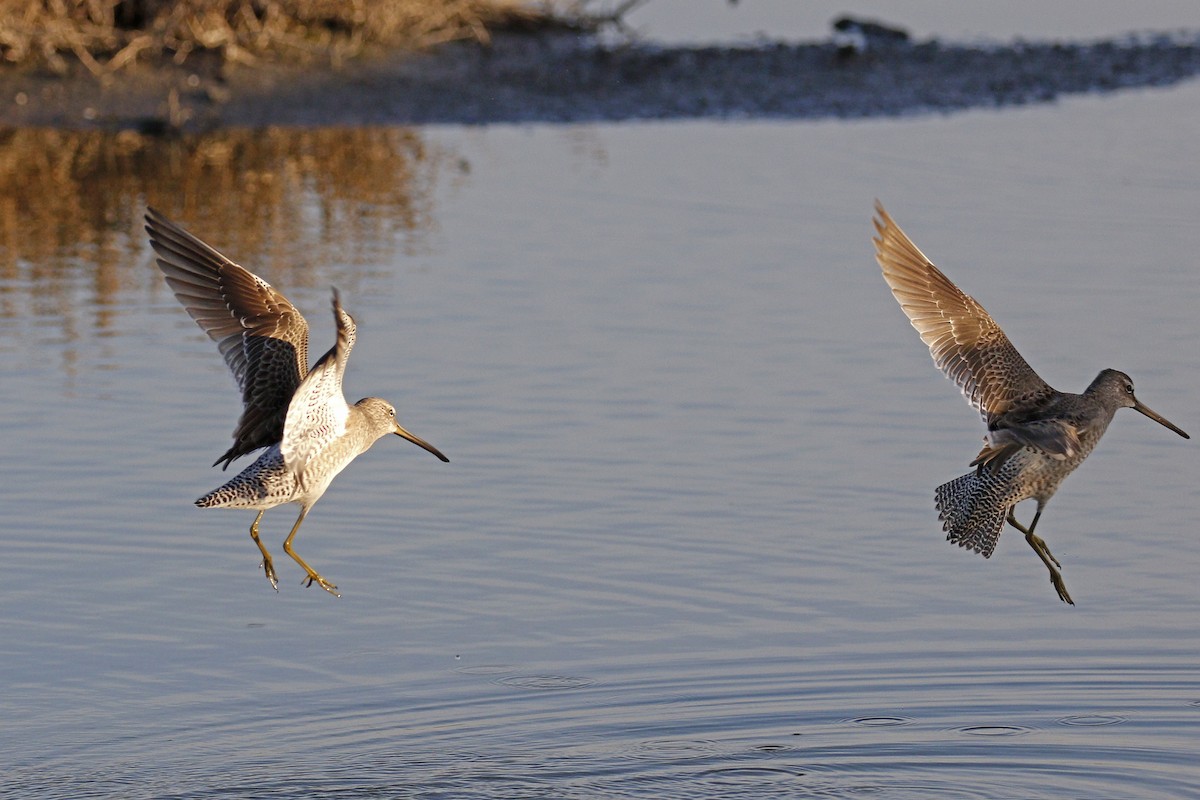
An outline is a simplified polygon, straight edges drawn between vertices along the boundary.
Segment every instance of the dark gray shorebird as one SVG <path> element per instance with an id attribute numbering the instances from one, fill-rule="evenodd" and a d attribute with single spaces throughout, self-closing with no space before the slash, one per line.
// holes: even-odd
<path id="1" fill-rule="evenodd" d="M 1130 407 L 1187 439 L 1189 435 L 1138 401 L 1131 378 L 1121 372 L 1105 368 L 1080 395 L 1055 391 L 1034 372 L 983 307 L 963 292 L 932 264 L 876 201 L 875 238 L 876 258 L 894 295 L 931 352 L 936 365 L 959 386 L 969 403 L 980 413 L 987 427 L 983 448 L 970 465 L 976 469 L 936 488 L 936 505 L 948 540 L 990 558 L 1005 521 L 1024 534 L 1027 542 L 1049 570 L 1051 581 L 1062 601 L 1074 605 L 1059 571 L 1061 565 L 1034 530 L 1045 506 L 1065 478 L 1092 452 L 1119 408 Z M 1037 509 L 1027 528 L 1013 516 L 1016 503 L 1029 498 L 1037 499 Z"/>
<path id="2" fill-rule="evenodd" d="M 338 473 L 385 435 L 397 434 L 445 461 L 449 460 L 437 449 L 398 425 L 392 404 L 370 396 L 348 406 L 342 390 L 342 377 L 356 337 L 356 323 L 343 309 L 335 289 L 332 302 L 336 328 L 336 345 L 308 369 L 308 323 L 294 306 L 268 284 L 152 209 L 146 211 L 146 229 L 167 283 L 193 319 L 214 340 L 242 391 L 244 409 L 234 433 L 234 443 L 215 463 L 227 468 L 234 459 L 265 447 L 258 459 L 228 482 L 195 501 L 197 506 L 256 509 L 258 513 L 249 531 L 263 558 L 262 566 L 273 587 L 277 588 L 277 577 L 270 555 L 259 538 L 258 525 L 266 510 L 286 503 L 299 503 L 301 511 L 283 545 L 285 550 L 307 573 L 306 586 L 314 582 L 338 597 L 337 587 L 311 568 L 291 547 L 302 521 Z"/>

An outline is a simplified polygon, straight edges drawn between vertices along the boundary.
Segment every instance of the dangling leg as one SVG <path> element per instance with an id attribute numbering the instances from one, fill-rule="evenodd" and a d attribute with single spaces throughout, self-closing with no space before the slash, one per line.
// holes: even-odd
<path id="1" fill-rule="evenodd" d="M 306 572 L 308 576 L 306 585 L 311 586 L 314 581 L 336 597 L 340 597 L 336 586 L 329 582 L 314 570 L 297 554 L 292 550 L 291 543 L 308 512 L 308 506 L 303 506 L 297 520 L 283 544 L 286 553 L 294 559 Z"/>
<path id="2" fill-rule="evenodd" d="M 250 529 L 250 533 L 255 543 L 258 547 L 263 557 L 263 561 L 261 565 L 264 569 L 266 576 L 271 583 L 274 589 L 278 592 L 277 579 L 273 565 L 272 558 L 261 542 L 258 530 L 258 525 L 265 512 L 265 509 L 259 511 Z"/>
<path id="3" fill-rule="evenodd" d="M 1060 599 L 1068 604 L 1075 605 L 1067 590 L 1059 569 L 1061 565 L 1052 554 L 1043 539 L 1034 534 L 1034 530 L 1042 512 L 1043 504 L 1039 501 L 1038 507 L 1030 524 L 1027 528 L 1019 523 L 1014 516 L 1014 507 L 1009 508 L 1007 516 L 1008 523 L 1024 534 L 1030 546 L 1043 562 L 1049 571 L 1052 583 Z"/>
<path id="4" fill-rule="evenodd" d="M 1052 555 L 1043 539 L 1032 533 L 1040 517 L 1041 508 L 1040 505 L 1028 529 L 1015 519 L 1014 512 L 1015 507 L 1011 507 L 1008 512 L 1007 521 L 1025 535 L 1030 545 L 1044 560 L 1048 557 L 1057 567 L 1061 568 L 1061 563 Z"/>

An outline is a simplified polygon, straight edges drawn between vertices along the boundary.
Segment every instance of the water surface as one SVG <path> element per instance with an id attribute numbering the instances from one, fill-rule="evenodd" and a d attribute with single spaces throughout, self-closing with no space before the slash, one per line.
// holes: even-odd
<path id="1" fill-rule="evenodd" d="M 0 304 L 4 500 L 0 780 L 11 797 L 850 797 L 1200 797 L 1195 447 L 1137 415 L 1121 411 L 1096 453 L 1064 486 L 1039 524 L 1079 606 L 1058 603 L 1039 560 L 1010 531 L 990 561 L 945 544 L 932 507 L 932 487 L 966 469 L 981 429 L 897 308 L 871 257 L 870 203 L 878 196 L 927 254 L 988 308 L 1044 379 L 1078 391 L 1104 366 L 1129 371 L 1146 403 L 1194 434 L 1200 381 L 1196 347 L 1200 86 L 1186 86 L 1015 111 L 861 123 L 712 123 L 230 134 L 130 152 L 117 138 L 40 142 L 48 189 L 6 207 Z M 249 512 L 195 510 L 190 502 L 224 477 L 206 466 L 227 447 L 239 400 L 222 362 L 153 269 L 137 216 L 150 201 L 283 289 L 310 317 L 316 352 L 332 341 L 327 288 L 336 284 L 360 324 L 347 393 L 394 399 L 403 424 L 447 453 L 447 465 L 398 440 L 381 442 L 336 481 L 297 537 L 298 551 L 342 589 L 342 599 L 300 586 L 301 571 L 279 552 L 280 592 L 270 591 L 247 533 Z M 265 515 L 264 538 L 275 551 L 294 518 L 290 507 Z"/>

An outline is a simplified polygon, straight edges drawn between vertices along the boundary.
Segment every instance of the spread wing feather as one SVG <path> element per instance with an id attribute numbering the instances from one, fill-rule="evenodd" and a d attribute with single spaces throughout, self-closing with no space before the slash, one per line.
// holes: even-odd
<path id="1" fill-rule="evenodd" d="M 284 296 L 259 277 L 235 263 L 153 209 L 146 210 L 146 230 L 157 256 L 157 264 L 178 300 L 207 335 L 214 340 L 242 392 L 243 412 L 233 433 L 234 443 L 215 463 L 226 467 L 236 458 L 281 440 L 289 403 L 308 372 L 308 324 L 302 315 Z"/>
<path id="2" fill-rule="evenodd" d="M 956 287 L 911 241 L 877 201 L 874 224 L 877 235 L 874 239 L 876 258 L 897 301 L 929 348 L 936 366 L 958 386 L 968 401 L 988 423 L 1014 409 L 1033 404 L 1053 393 L 1053 389 L 1040 378 L 1019 353 L 1001 329 L 979 303 Z"/>

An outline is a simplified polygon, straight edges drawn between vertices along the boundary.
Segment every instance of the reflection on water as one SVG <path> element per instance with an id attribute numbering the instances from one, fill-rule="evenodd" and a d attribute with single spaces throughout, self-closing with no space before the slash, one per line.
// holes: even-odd
<path id="1" fill-rule="evenodd" d="M 122 293 L 139 286 L 155 293 L 165 288 L 153 270 L 145 269 L 149 254 L 141 218 L 146 205 L 154 206 L 206 239 L 237 262 L 264 268 L 269 280 L 290 289 L 332 283 L 354 292 L 364 271 L 346 267 L 384 263 L 395 253 L 422 252 L 425 236 L 433 229 L 432 190 L 442 169 L 459 164 L 416 130 L 400 128 L 237 129 L 165 139 L 128 132 L 21 130 L 0 131 L 0 334 L 0 353 L 39 344 L 53 349 L 68 380 L 74 380 L 79 362 L 110 360 L 100 349 L 107 335 L 120 329 L 115 319 L 130 302 Z"/>
<path id="2" fill-rule="evenodd" d="M 375 263 L 388 256 L 388 249 L 415 252 L 432 226 L 431 193 L 439 169 L 447 165 L 446 152 L 428 144 L 417 130 L 398 128 L 268 129 L 238 129 L 166 139 L 130 132 L 15 130 L 0 132 L 0 318 L 51 315 L 62 317 L 61 335 L 69 338 L 106 328 L 106 314 L 87 312 L 85 305 L 120 306 L 119 290 L 145 278 L 140 261 L 145 248 L 140 219 L 147 203 L 213 240 L 229 256 L 250 263 L 271 262 L 272 272 L 292 286 L 311 285 L 311 265 L 322 262 Z"/>

